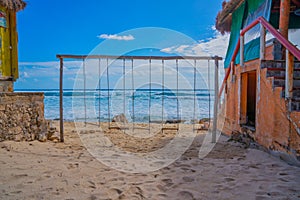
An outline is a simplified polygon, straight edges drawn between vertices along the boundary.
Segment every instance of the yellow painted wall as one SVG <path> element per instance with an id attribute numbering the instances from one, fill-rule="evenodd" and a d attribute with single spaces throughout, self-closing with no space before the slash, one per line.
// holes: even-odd
<path id="1" fill-rule="evenodd" d="M 5 12 L 6 16 L 7 27 L 0 27 L 1 48 L 0 53 L 1 62 L 0 63 L 0 71 L 2 75 L 2 77 L 12 77 L 15 81 L 18 77 L 18 57 L 17 44 L 18 42 L 16 24 L 16 13 L 12 11 L 10 11 L 0 6 L 0 10 L 4 12 Z"/>

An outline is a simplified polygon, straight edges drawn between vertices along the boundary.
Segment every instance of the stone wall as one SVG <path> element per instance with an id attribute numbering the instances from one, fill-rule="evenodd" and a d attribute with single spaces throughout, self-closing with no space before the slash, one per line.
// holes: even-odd
<path id="1" fill-rule="evenodd" d="M 2 78 L 0 73 L 0 92 L 13 92 L 13 81 L 8 80 L 4 79 L 3 81 L 3 76 Z"/>
<path id="2" fill-rule="evenodd" d="M 46 140 L 47 136 L 47 122 L 44 117 L 44 93 L 23 93 L 5 92 L 0 94 L 0 141 L 7 140 L 23 141 L 40 140 Z"/>

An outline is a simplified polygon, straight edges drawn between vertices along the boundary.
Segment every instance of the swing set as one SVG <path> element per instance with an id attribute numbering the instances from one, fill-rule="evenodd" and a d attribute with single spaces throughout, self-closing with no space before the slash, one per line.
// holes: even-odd
<path id="1" fill-rule="evenodd" d="M 127 105 L 126 96 L 128 91 L 132 93 L 130 101 L 131 123 L 133 130 L 137 128 L 136 124 L 137 106 L 138 100 L 134 94 L 137 90 L 136 79 L 140 77 L 134 72 L 137 68 L 136 63 L 143 62 L 142 71 L 148 70 L 148 86 L 147 90 L 148 112 L 149 114 L 147 122 L 149 131 L 150 131 L 150 126 L 153 122 L 150 115 L 153 102 L 153 90 L 158 89 L 152 83 L 159 75 L 162 95 L 160 101 L 161 105 L 160 116 L 161 121 L 155 123 L 161 123 L 161 130 L 179 130 L 179 124 L 185 121 L 181 117 L 179 94 L 181 86 L 181 80 L 180 69 L 187 66 L 179 65 L 184 61 L 191 63 L 192 71 L 193 75 L 188 78 L 191 84 L 193 110 L 192 116 L 193 130 L 200 129 L 195 126 L 199 123 L 200 117 L 198 112 L 196 112 L 197 100 L 197 87 L 200 83 L 197 77 L 202 73 L 199 68 L 201 62 L 201 66 L 206 65 L 207 69 L 208 103 L 208 121 L 211 122 L 211 102 L 214 101 L 214 110 L 212 131 L 213 133 L 212 142 L 216 141 L 217 120 L 218 100 L 218 87 L 219 62 L 223 58 L 216 56 L 212 57 L 206 56 L 120 56 L 95 55 L 56 55 L 60 62 L 60 141 L 64 142 L 64 129 L 63 98 L 64 92 L 63 88 L 64 72 L 64 61 L 71 60 L 82 62 L 81 72 L 82 82 L 81 89 L 83 93 L 83 100 L 82 104 L 83 120 L 85 124 L 91 123 L 100 127 L 101 123 L 105 121 L 108 125 L 109 129 L 126 129 L 126 126 L 114 126 L 112 112 L 112 94 L 114 91 L 113 84 L 111 83 L 112 75 L 111 71 L 116 72 L 115 66 L 111 63 L 118 61 L 122 63 L 117 70 L 121 69 L 122 79 L 121 78 L 122 86 L 120 90 L 122 93 L 122 106 L 122 111 L 125 115 Z M 169 66 L 173 67 L 174 71 L 172 77 L 176 78 L 173 90 L 175 101 L 172 107 L 176 106 L 176 114 L 172 120 L 166 119 L 164 106 L 166 102 L 165 94 L 167 90 L 165 86 L 167 79 L 166 70 L 169 70 L 166 65 L 167 61 Z M 89 106 L 88 99 L 88 92 L 90 88 L 88 88 L 89 80 L 90 76 L 97 76 L 97 90 L 94 91 L 99 98 L 96 98 L 97 104 L 97 115 L 96 120 L 89 120 L 88 111 Z M 213 90 L 211 87 L 211 72 L 214 72 L 214 85 Z M 104 103 L 102 98 L 100 98 L 105 90 L 107 98 Z M 105 106 L 106 114 L 106 120 L 103 119 L 103 106 Z M 176 127 L 165 126 L 168 122 L 176 125 Z M 92 60 L 95 65 L 88 67 L 88 62 Z M 210 70 L 212 61 L 214 64 L 214 70 Z M 157 73 L 157 69 L 159 69 L 160 74 Z M 107 80 L 102 80 L 105 76 Z M 155 69 L 155 75 L 152 74 Z M 212 90 L 214 93 L 210 94 Z M 213 95 L 214 99 L 211 98 Z"/>

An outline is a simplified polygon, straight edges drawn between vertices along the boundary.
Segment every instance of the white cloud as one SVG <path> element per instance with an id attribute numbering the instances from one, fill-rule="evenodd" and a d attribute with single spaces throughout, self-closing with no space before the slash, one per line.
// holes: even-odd
<path id="1" fill-rule="evenodd" d="M 125 35 L 121 36 L 116 34 L 102 34 L 96 37 L 99 37 L 97 38 L 106 39 L 117 40 L 121 40 L 125 41 L 134 40 L 135 38 L 131 35 Z"/>
<path id="2" fill-rule="evenodd" d="M 23 75 L 24 78 L 29 78 L 29 76 L 27 72 L 24 72 Z"/>
<path id="3" fill-rule="evenodd" d="M 171 53 L 173 51 L 173 47 L 169 47 L 167 48 L 161 49 L 161 52 L 167 53 Z"/>
<path id="4" fill-rule="evenodd" d="M 182 54 L 183 53 L 185 53 L 186 49 L 190 47 L 189 45 L 183 45 L 179 46 L 179 47 L 175 49 L 175 51 Z"/>
<path id="5" fill-rule="evenodd" d="M 168 47 L 161 50 L 162 52 L 179 54 L 189 56 L 213 56 L 217 55 L 222 57 L 224 58 L 226 54 L 226 51 L 228 46 L 229 38 L 229 34 L 222 35 L 216 31 L 214 27 L 211 29 L 215 30 L 215 36 L 206 40 L 199 41 L 199 43 L 198 44 L 188 45 L 184 44 L 176 46 Z"/>

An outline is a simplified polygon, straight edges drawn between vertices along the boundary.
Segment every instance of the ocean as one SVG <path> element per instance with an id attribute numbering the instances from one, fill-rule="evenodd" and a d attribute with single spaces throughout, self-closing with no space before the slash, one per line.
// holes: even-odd
<path id="1" fill-rule="evenodd" d="M 64 120 L 73 121 L 73 120 L 84 121 L 109 121 L 116 115 L 124 113 L 129 122 L 156 122 L 168 120 L 181 120 L 187 123 L 191 123 L 195 120 L 212 117 L 213 113 L 214 91 L 205 89 L 189 90 L 182 90 L 152 89 L 124 90 L 102 89 L 100 90 L 88 90 L 84 91 L 76 90 L 64 90 L 63 100 L 64 116 Z M 29 92 L 44 92 L 45 96 L 44 102 L 45 106 L 45 119 L 59 119 L 59 90 L 25 90 Z"/>

